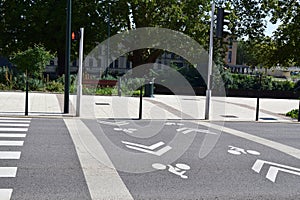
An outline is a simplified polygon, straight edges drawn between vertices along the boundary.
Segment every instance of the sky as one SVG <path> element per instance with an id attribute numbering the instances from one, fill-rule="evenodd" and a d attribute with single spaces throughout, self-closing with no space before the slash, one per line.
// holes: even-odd
<path id="1" fill-rule="evenodd" d="M 279 24 L 280 26 L 280 21 L 279 21 L 275 24 L 271 24 L 273 23 L 269 22 L 269 18 L 267 16 L 266 20 L 268 21 L 266 31 L 265 29 L 265 34 L 268 36 L 272 36 L 272 32 L 276 30 L 278 26 Z"/>

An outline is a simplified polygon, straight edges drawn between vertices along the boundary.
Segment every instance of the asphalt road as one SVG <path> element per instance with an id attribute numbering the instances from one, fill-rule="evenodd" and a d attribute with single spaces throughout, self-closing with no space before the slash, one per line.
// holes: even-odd
<path id="1" fill-rule="evenodd" d="M 166 122 L 154 121 L 150 126 L 148 121 L 126 121 L 130 124 L 124 124 L 124 121 L 118 122 L 120 126 L 105 123 L 105 121 L 85 120 L 86 124 L 101 143 L 118 171 L 120 176 L 134 199 L 300 199 L 300 163 L 298 159 L 285 153 L 258 143 L 226 133 L 222 133 L 218 141 L 210 153 L 204 158 L 199 158 L 199 150 L 207 133 L 192 131 L 184 134 L 181 128 L 186 127 L 200 130 L 208 128 L 203 126 L 195 127 L 194 123 L 183 121 L 184 122 L 172 121 L 173 125 L 161 124 Z M 299 147 L 297 143 L 299 136 L 299 124 L 261 123 L 226 123 L 224 126 L 239 130 L 284 144 Z M 162 141 L 164 144 L 154 150 L 148 150 L 151 145 L 159 145 Z M 162 155 L 155 154 L 156 150 L 165 148 Z M 166 146 L 172 147 L 167 151 Z"/>
<path id="2" fill-rule="evenodd" d="M 68 200 L 86 200 L 91 199 L 80 165 L 73 143 L 66 127 L 62 119 L 30 119 L 30 125 L 25 133 L 26 138 L 0 138 L 0 141 L 7 140 L 23 141 L 23 146 L 0 146 L 0 151 L 20 151 L 21 155 L 19 159 L 0 159 L 0 167 L 17 167 L 17 172 L 15 177 L 0 178 L 0 189 L 9 188 L 13 189 L 11 200 L 56 200 L 61 199 Z M 20 122 L 11 123 L 13 128 L 15 124 L 20 124 Z M 0 200 L 8 198 L 0 195 Z M 0 127 L 5 127 L 1 121 Z M 10 131 L 9 134 L 13 134 L 16 132 Z M 0 131 L 3 133 L 8 131 Z M 5 118 L 2 118 L 5 122 Z M 25 119 L 20 118 L 19 120 Z"/>
<path id="3" fill-rule="evenodd" d="M 229 133 L 222 132 L 216 127 L 208 128 L 206 123 L 198 125 L 190 121 L 130 120 L 108 120 L 82 119 L 82 120 L 102 146 L 117 170 L 117 173 L 134 199 L 179 199 L 235 199 L 300 199 L 300 152 L 299 136 L 300 124 L 283 123 L 226 122 L 224 130 Z M 11 192 L 11 199 L 19 200 L 28 199 L 51 199 L 66 199 L 79 200 L 92 199 L 79 160 L 74 144 L 63 119 L 33 118 L 26 122 L 20 122 L 21 118 L 12 122 L 4 121 L 8 119 L 0 118 L 0 196 L 2 200 L 1 192 Z M 18 172 L 10 177 L 2 177 L 3 167 L 14 167 Z M 8 152 L 21 152 L 20 157 L 11 159 L 1 158 L 4 151 L 6 157 Z M 105 170 L 97 169 L 97 173 L 100 177 L 102 173 L 113 173 L 106 168 L 102 168 Z M 3 145 L 8 141 L 24 142 L 21 145 Z M 91 152 L 95 147 L 85 142 L 84 147 Z M 211 147 L 211 151 L 204 157 L 198 157 L 204 152 Z M 106 161 L 101 159 L 100 155 L 98 162 L 105 165 Z M 16 129 L 9 131 L 10 128 L 22 128 L 22 130 Z M 242 138 L 236 135 L 244 134 Z M 99 187 L 105 183 L 100 182 Z M 92 165 L 84 165 L 92 168 Z M 113 193 L 119 193 L 116 189 Z"/>

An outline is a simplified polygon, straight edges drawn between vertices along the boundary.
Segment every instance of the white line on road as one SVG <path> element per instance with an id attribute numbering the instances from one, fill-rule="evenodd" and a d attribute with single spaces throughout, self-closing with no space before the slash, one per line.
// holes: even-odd
<path id="1" fill-rule="evenodd" d="M 0 123 L 0 126 L 9 127 L 28 127 L 31 125 L 29 124 L 19 124 L 15 123 L 13 124 L 9 123 L 11 124 L 5 123 Z"/>
<path id="2" fill-rule="evenodd" d="M 128 142 L 126 141 L 122 141 L 123 144 L 128 144 L 125 146 L 129 145 L 139 147 L 146 149 L 153 150 L 165 144 L 164 142 L 159 142 L 155 144 L 148 146 L 140 144 Z"/>
<path id="3" fill-rule="evenodd" d="M 166 146 L 157 151 L 146 150 L 146 149 L 141 148 L 128 145 L 126 145 L 126 147 L 132 149 L 146 153 L 153 154 L 153 155 L 160 156 L 172 149 L 172 147 L 168 146 Z"/>
<path id="4" fill-rule="evenodd" d="M 25 138 L 26 136 L 26 134 L 19 134 L 7 133 L 9 134 L 4 133 L 0 133 L 0 138 Z"/>
<path id="5" fill-rule="evenodd" d="M 104 199 L 112 199 L 133 200 L 133 198 L 123 182 L 104 149 L 97 139 L 85 124 L 79 119 L 64 119 L 66 125 L 68 129 L 74 143 L 76 150 L 90 193 L 93 200 Z M 99 161 L 99 157 L 106 165 Z"/>
<path id="6" fill-rule="evenodd" d="M 15 141 L 1 140 L 0 142 L 0 146 L 23 146 L 24 142 L 25 141 Z"/>
<path id="7" fill-rule="evenodd" d="M 0 132 L 27 132 L 28 130 L 28 128 L 0 128 Z"/>
<path id="8" fill-rule="evenodd" d="M 10 200 L 11 198 L 11 194 L 12 196 L 13 189 L 0 189 L 0 199 L 3 200 Z"/>
<path id="9" fill-rule="evenodd" d="M 266 164 L 271 165 L 267 173 L 266 178 L 273 182 L 277 181 L 276 180 L 277 175 L 279 171 L 296 175 L 300 176 L 300 169 L 298 168 L 293 167 L 276 163 L 263 160 L 257 159 L 253 166 L 252 165 L 252 170 L 253 170 L 259 174 L 264 164 Z"/>
<path id="10" fill-rule="evenodd" d="M 106 121 L 102 121 L 98 120 L 97 122 L 101 124 L 111 125 L 116 126 L 120 126 L 130 124 L 128 122 L 124 121 L 112 122 Z"/>
<path id="11" fill-rule="evenodd" d="M 0 167 L 0 178 L 9 177 L 9 178 L 14 177 L 16 177 L 17 169 L 17 167 Z"/>
<path id="12" fill-rule="evenodd" d="M 29 120 L 12 120 L 10 119 L 6 120 L 0 119 L 0 123 L 26 123 L 30 124 L 31 121 Z"/>
<path id="13" fill-rule="evenodd" d="M 0 159 L 20 159 L 21 153 L 20 151 L 0 151 Z"/>
<path id="14" fill-rule="evenodd" d="M 271 166 L 268 171 L 267 176 L 266 174 L 266 178 L 273 182 L 277 181 L 276 180 L 277 175 L 279 171 L 288 173 L 300 176 L 300 173 L 298 172 L 297 172 L 290 170 L 276 167 L 272 166 Z"/>
<path id="15" fill-rule="evenodd" d="M 212 123 L 204 122 L 200 122 L 199 124 L 204 126 L 219 130 L 223 132 L 243 138 L 260 144 L 264 145 L 282 152 L 292 156 L 298 159 L 300 159 L 300 150 L 293 147 L 292 147 L 276 142 L 266 139 L 256 136 L 240 131 L 225 127 L 217 125 Z"/>

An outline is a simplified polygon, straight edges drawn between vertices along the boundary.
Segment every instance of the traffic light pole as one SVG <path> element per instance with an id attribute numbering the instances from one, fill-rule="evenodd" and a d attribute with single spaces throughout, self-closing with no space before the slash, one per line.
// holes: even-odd
<path id="1" fill-rule="evenodd" d="M 82 73 L 83 55 L 83 46 L 84 32 L 84 28 L 80 28 L 80 36 L 79 53 L 79 60 L 78 77 L 77 75 L 78 79 L 77 93 L 76 110 L 76 116 L 79 117 L 80 117 L 81 110 L 81 106 L 82 90 Z"/>
<path id="2" fill-rule="evenodd" d="M 211 97 L 211 93 L 212 73 L 213 55 L 213 44 L 214 26 L 214 15 L 215 5 L 216 4 L 212 3 L 211 18 L 210 35 L 209 53 L 208 68 L 207 83 L 206 98 L 205 115 L 205 119 L 208 120 L 210 119 L 210 109 Z"/>
<path id="3" fill-rule="evenodd" d="M 65 71 L 65 81 L 64 100 L 64 113 L 69 113 L 69 96 L 70 78 L 70 62 L 71 36 L 71 13 L 72 7 L 71 9 L 72 0 L 67 0 L 67 18 L 66 37 L 66 52 Z"/>

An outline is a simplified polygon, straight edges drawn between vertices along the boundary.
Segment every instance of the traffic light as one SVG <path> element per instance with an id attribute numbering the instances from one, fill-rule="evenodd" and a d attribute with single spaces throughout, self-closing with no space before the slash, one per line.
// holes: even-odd
<path id="1" fill-rule="evenodd" d="M 76 41 L 80 40 L 81 35 L 80 31 L 74 31 L 76 32 L 72 32 L 71 37 L 72 41 Z"/>
<path id="2" fill-rule="evenodd" d="M 231 33 L 228 26 L 230 23 L 231 22 L 227 19 L 226 18 L 230 13 L 230 11 L 226 10 L 223 8 L 218 8 L 217 11 L 217 19 L 216 36 L 218 38 L 223 38 L 225 34 L 226 35 L 231 34 Z M 224 26 L 227 26 L 227 28 L 226 30 Z"/>

